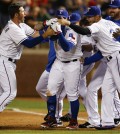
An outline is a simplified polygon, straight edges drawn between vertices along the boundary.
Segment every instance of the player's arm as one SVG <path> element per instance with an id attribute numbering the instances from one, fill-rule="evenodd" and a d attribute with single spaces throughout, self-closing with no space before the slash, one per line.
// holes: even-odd
<path id="1" fill-rule="evenodd" d="M 60 43 L 60 45 L 65 52 L 70 51 L 74 46 L 74 42 L 72 42 L 71 38 L 73 37 L 68 37 L 69 34 L 71 34 L 67 32 L 65 36 L 67 37 L 65 38 L 64 36 L 61 29 L 61 25 L 58 23 L 56 23 L 51 26 L 51 27 L 56 33 L 58 37 L 58 39 Z M 76 39 L 77 38 L 73 39 L 76 40 Z M 72 35 L 73 35 L 73 34 L 72 33 Z M 67 38 L 67 39 L 66 40 L 66 38 Z"/>
<path id="2" fill-rule="evenodd" d="M 39 22 L 39 23 L 35 25 L 34 30 L 36 30 L 32 36 L 34 38 L 40 36 L 40 30 L 45 28 L 46 27 L 50 26 L 56 22 L 57 22 L 57 18 L 52 18 L 54 19 L 47 20 L 43 22 Z"/>
<path id="3" fill-rule="evenodd" d="M 89 28 L 82 27 L 71 23 L 71 22 L 63 18 L 58 20 L 61 25 L 67 25 L 68 26 L 76 32 L 83 35 L 90 35 L 91 34 L 91 30 L 90 32 Z"/>
<path id="4" fill-rule="evenodd" d="M 62 48 L 65 52 L 70 51 L 74 46 L 75 45 L 71 42 L 67 41 L 62 33 L 59 33 L 58 36 L 59 41 Z"/>
<path id="5" fill-rule="evenodd" d="M 44 41 L 44 39 L 48 37 L 49 36 L 50 36 L 54 34 L 54 31 L 50 28 L 48 28 L 47 31 L 40 36 L 35 38 L 29 38 L 25 39 L 22 43 L 21 41 L 21 44 L 29 48 L 31 48 L 35 46 L 43 41 Z"/>
<path id="6" fill-rule="evenodd" d="M 91 56 L 84 59 L 84 66 L 87 65 L 91 64 L 100 60 L 103 58 L 102 54 L 99 50 L 98 52 Z"/>

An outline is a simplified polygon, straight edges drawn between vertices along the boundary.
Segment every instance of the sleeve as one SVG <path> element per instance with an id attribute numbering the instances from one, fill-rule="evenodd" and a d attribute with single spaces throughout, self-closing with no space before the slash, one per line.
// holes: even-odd
<path id="1" fill-rule="evenodd" d="M 24 23 L 23 24 L 25 31 L 26 35 L 28 36 L 32 36 L 35 32 L 35 30 L 31 28 L 31 27 Z"/>
<path id="2" fill-rule="evenodd" d="M 95 34 L 99 32 L 100 28 L 100 26 L 96 23 L 95 23 L 90 26 L 88 26 L 88 27 L 91 32 L 91 34 Z"/>
<path id="3" fill-rule="evenodd" d="M 103 58 L 102 54 L 99 50 L 98 52 L 91 56 L 84 59 L 84 66 L 87 65 L 91 64 L 100 60 Z"/>
<path id="4" fill-rule="evenodd" d="M 84 36 L 81 38 L 81 44 L 84 45 L 90 45 L 88 44 L 95 45 L 96 44 L 93 38 L 92 37 Z"/>
<path id="5" fill-rule="evenodd" d="M 8 33 L 12 41 L 16 43 L 16 45 L 22 44 L 20 43 L 22 42 L 28 38 L 25 33 L 21 30 L 14 28 L 10 28 L 9 33 Z"/>
<path id="6" fill-rule="evenodd" d="M 72 30 L 68 30 L 65 36 L 65 39 L 69 42 L 70 42 L 75 45 L 77 44 L 77 40 L 78 34 Z"/>

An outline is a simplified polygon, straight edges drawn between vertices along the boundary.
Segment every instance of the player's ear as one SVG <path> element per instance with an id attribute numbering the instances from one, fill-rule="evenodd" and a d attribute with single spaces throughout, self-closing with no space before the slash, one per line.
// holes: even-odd
<path id="1" fill-rule="evenodd" d="M 15 13 L 15 17 L 18 17 L 18 13 Z"/>
<path id="2" fill-rule="evenodd" d="M 96 16 L 95 17 L 95 22 L 98 22 L 100 20 L 100 16 L 98 15 Z"/>

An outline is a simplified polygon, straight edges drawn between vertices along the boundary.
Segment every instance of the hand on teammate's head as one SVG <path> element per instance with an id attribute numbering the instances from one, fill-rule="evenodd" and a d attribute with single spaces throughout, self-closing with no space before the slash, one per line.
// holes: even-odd
<path id="1" fill-rule="evenodd" d="M 70 25 L 70 21 L 66 20 L 68 19 L 60 18 L 62 19 L 58 19 L 58 22 L 62 25 Z"/>
<path id="2" fill-rule="evenodd" d="M 47 20 L 45 21 L 45 25 L 48 26 L 50 26 L 58 21 L 58 19 L 57 18 L 53 18 L 49 20 Z"/>

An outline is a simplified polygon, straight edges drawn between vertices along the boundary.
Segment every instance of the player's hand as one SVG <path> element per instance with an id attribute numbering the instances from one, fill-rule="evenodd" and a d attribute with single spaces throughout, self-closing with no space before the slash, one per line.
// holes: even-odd
<path id="1" fill-rule="evenodd" d="M 84 58 L 82 56 L 80 59 L 80 63 L 83 64 L 84 64 Z"/>
<path id="2" fill-rule="evenodd" d="M 34 29 L 38 31 L 42 29 L 43 28 L 43 24 L 44 23 L 40 22 L 34 26 Z"/>
<path id="3" fill-rule="evenodd" d="M 116 32 L 113 32 L 113 36 L 114 38 L 118 38 L 120 35 L 120 29 L 117 29 Z"/>
<path id="4" fill-rule="evenodd" d="M 43 38 L 46 38 L 50 36 L 55 35 L 55 34 L 54 30 L 50 27 L 49 26 L 43 35 L 42 34 Z"/>
<path id="5" fill-rule="evenodd" d="M 60 18 L 62 19 L 58 19 L 58 21 L 61 25 L 65 25 L 69 26 L 70 25 L 70 21 L 66 20 L 68 19 Z"/>
<path id="6" fill-rule="evenodd" d="M 58 19 L 56 18 L 55 18 L 48 20 L 44 21 L 43 25 L 46 26 L 50 26 L 58 21 Z"/>
<path id="7" fill-rule="evenodd" d="M 57 35 L 58 34 L 62 32 L 61 27 L 61 25 L 57 22 L 58 23 L 53 23 L 55 24 L 51 25 L 51 27 L 54 31 Z"/>

